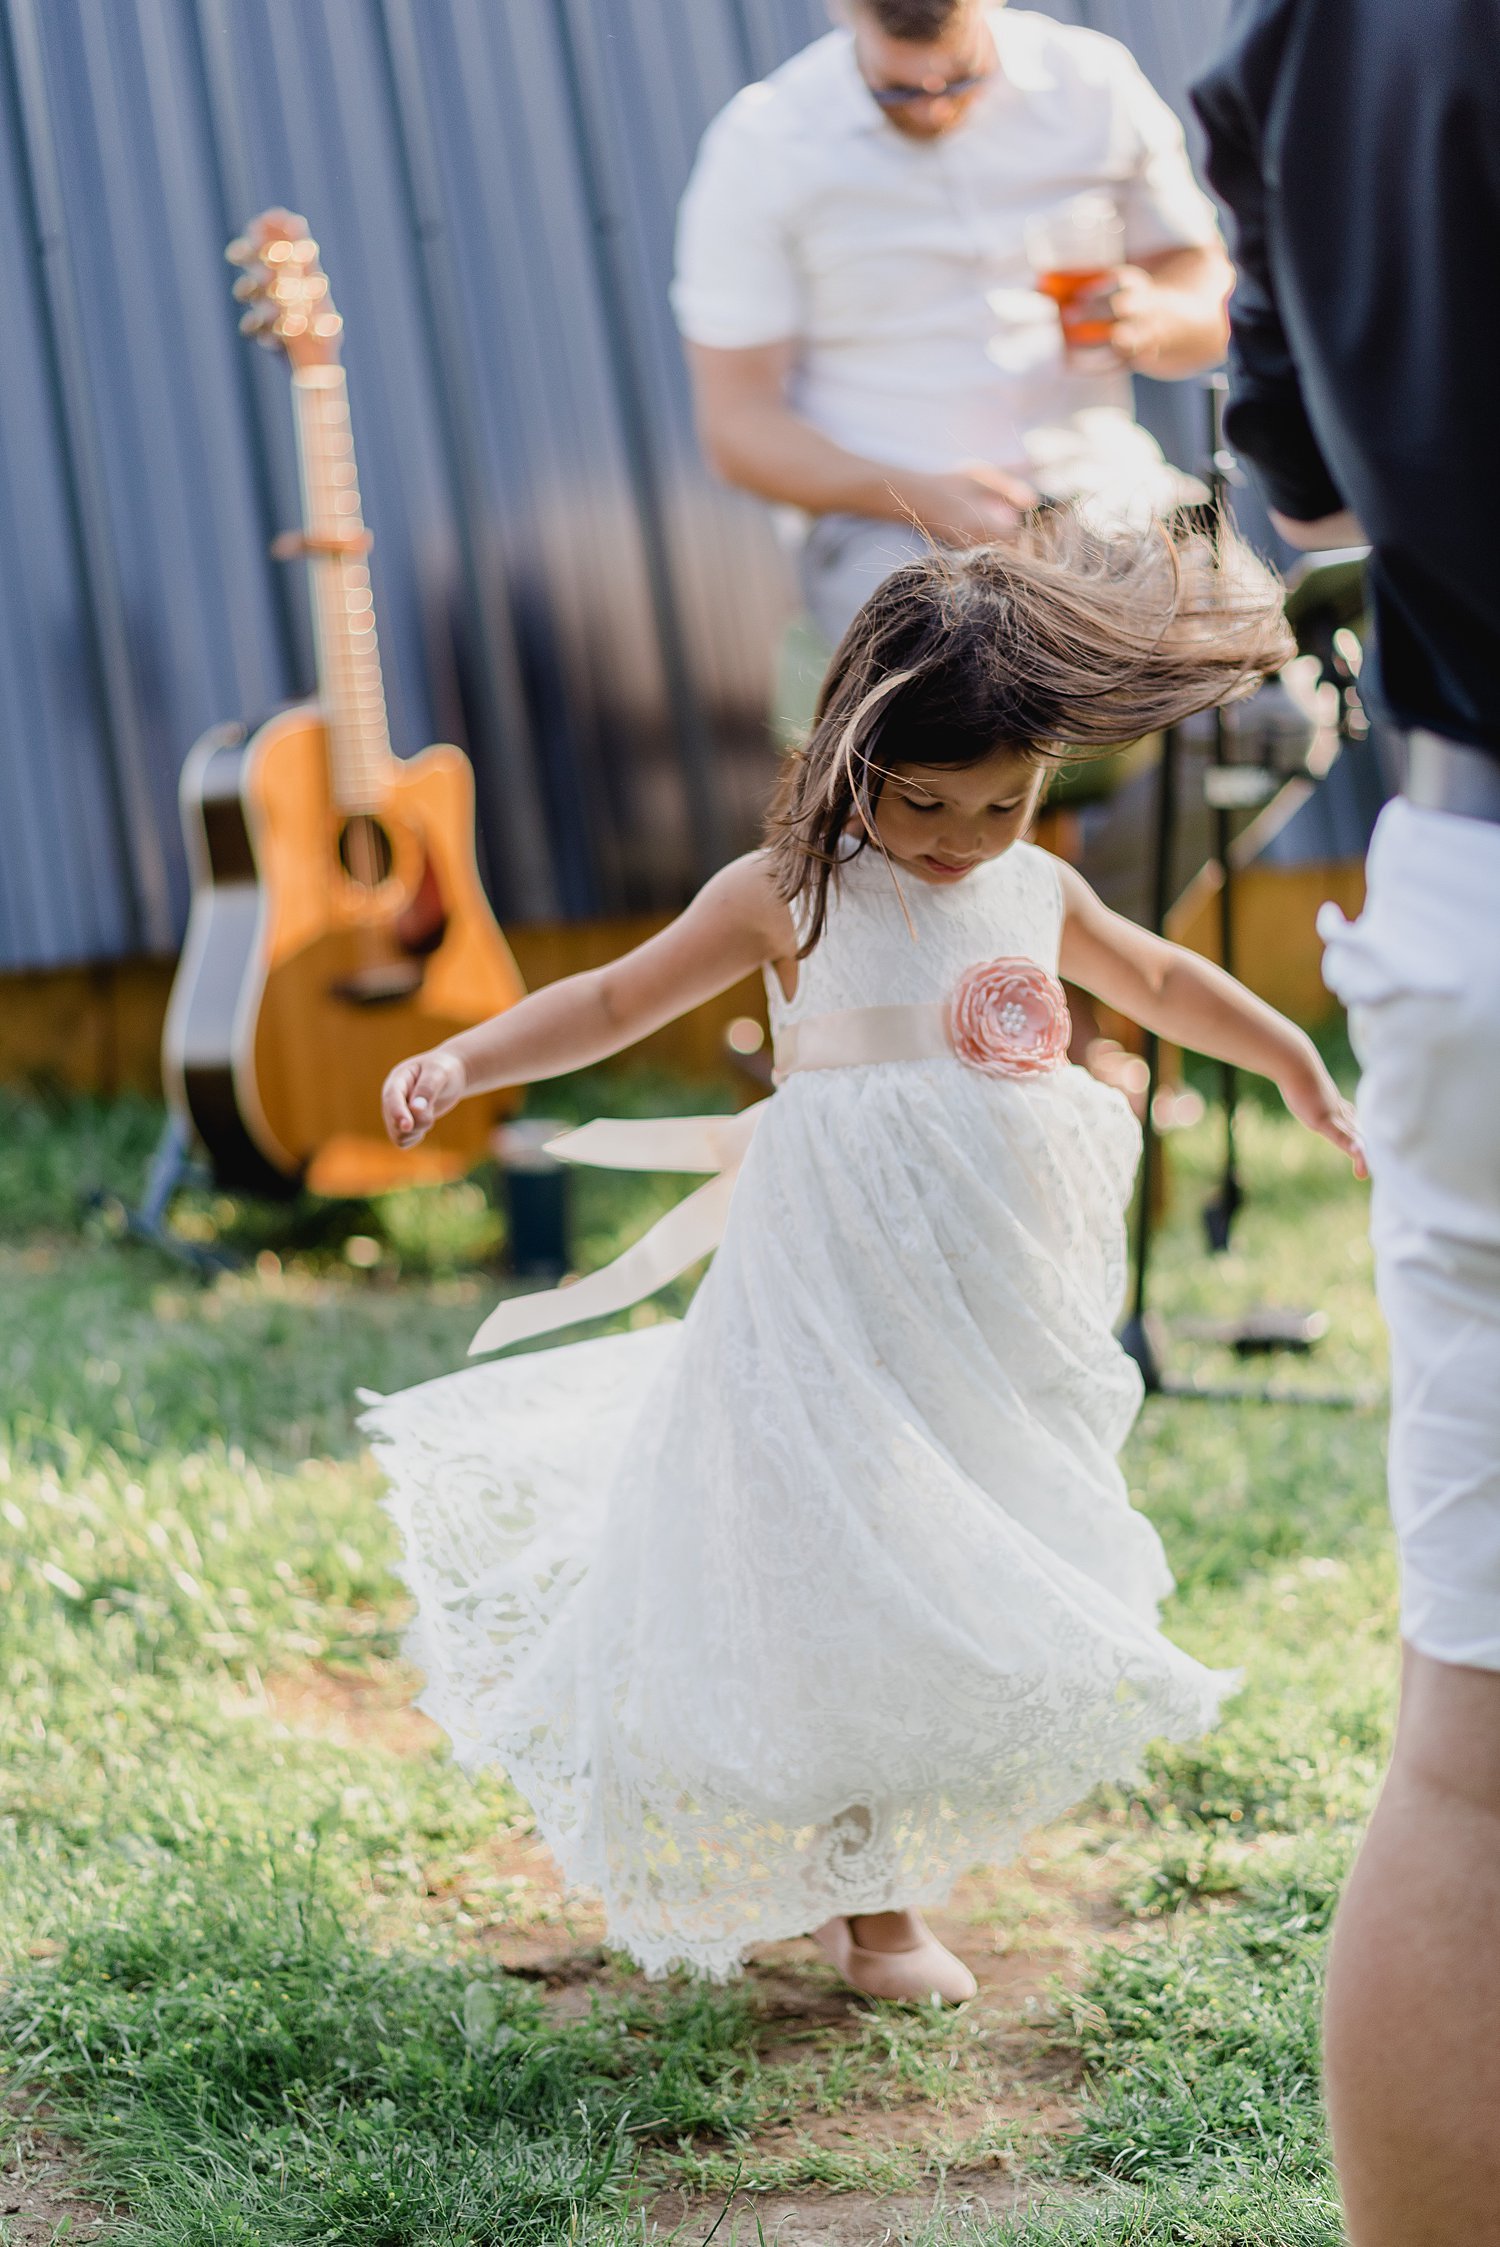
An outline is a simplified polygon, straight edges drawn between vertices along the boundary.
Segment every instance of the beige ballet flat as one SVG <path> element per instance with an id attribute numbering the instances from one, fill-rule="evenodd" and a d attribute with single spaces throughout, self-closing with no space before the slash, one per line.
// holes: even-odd
<path id="1" fill-rule="evenodd" d="M 975 1997 L 979 1985 L 969 1968 L 938 1941 L 919 1919 L 923 1937 L 917 1944 L 897 1951 L 873 1950 L 856 1942 L 849 1917 L 831 1918 L 811 1935 L 847 1983 L 863 1994 L 883 2000 L 961 2004 Z"/>

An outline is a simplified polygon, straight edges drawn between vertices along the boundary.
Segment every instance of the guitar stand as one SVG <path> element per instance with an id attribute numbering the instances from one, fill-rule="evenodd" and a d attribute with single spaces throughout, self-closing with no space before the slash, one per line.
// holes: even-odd
<path id="1" fill-rule="evenodd" d="M 204 1277 L 239 1267 L 241 1259 L 229 1252 L 187 1241 L 167 1229 L 166 1218 L 176 1195 L 187 1185 L 210 1185 L 208 1169 L 193 1157 L 190 1132 L 184 1120 L 170 1110 L 153 1154 L 141 1204 L 133 1207 L 103 1189 L 87 1196 L 87 1207 L 112 1214 L 118 1223 L 121 1237 L 140 1241 Z"/>

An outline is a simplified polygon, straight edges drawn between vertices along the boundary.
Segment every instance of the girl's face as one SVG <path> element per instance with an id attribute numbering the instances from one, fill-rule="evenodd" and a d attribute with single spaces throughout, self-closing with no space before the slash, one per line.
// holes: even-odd
<path id="1" fill-rule="evenodd" d="M 957 770 L 911 764 L 892 765 L 874 811 L 880 842 L 896 865 L 933 885 L 960 882 L 979 865 L 997 857 L 1024 835 L 1035 813 L 1047 769 L 1041 762 L 1000 748 L 980 763 Z"/>

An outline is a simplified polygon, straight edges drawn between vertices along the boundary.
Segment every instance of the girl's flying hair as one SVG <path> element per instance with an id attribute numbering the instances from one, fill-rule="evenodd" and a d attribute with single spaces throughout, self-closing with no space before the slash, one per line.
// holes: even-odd
<path id="1" fill-rule="evenodd" d="M 1190 521 L 1100 533 L 1069 506 L 1046 506 L 1005 542 L 928 557 L 897 569 L 868 600 L 849 626 L 822 684 L 809 741 L 786 758 L 768 820 L 768 846 L 777 886 L 805 929 L 802 957 L 820 940 L 841 852 L 868 847 L 887 770 L 896 764 L 960 770 L 1004 747 L 1042 763 L 1109 751 L 1209 706 L 1244 697 L 1294 653 L 1276 577 L 1230 529 Z"/>

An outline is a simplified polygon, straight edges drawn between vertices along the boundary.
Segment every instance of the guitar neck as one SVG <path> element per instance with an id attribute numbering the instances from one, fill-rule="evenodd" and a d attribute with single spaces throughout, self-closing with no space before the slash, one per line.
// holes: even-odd
<path id="1" fill-rule="evenodd" d="M 319 552 L 317 541 L 356 541 L 364 531 L 345 374 L 340 364 L 297 367 L 292 379 L 305 530 L 310 543 L 309 566 L 319 691 L 329 733 L 331 789 L 336 806 L 348 815 L 377 811 L 385 797 L 393 762 L 368 564 L 363 552 Z"/>

